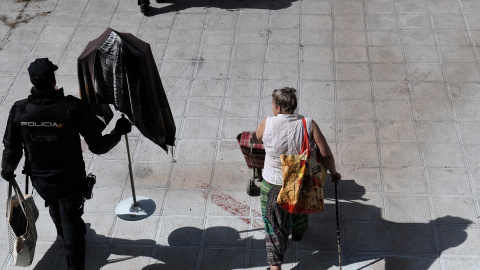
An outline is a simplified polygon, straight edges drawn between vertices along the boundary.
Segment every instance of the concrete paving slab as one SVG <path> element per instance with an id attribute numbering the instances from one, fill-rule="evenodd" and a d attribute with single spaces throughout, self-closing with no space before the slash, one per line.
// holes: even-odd
<path id="1" fill-rule="evenodd" d="M 378 122 L 378 134 L 380 142 L 389 143 L 411 143 L 417 141 L 415 122 L 411 121 L 390 121 L 386 122 Z"/>
<path id="2" fill-rule="evenodd" d="M 464 102 L 458 101 L 460 102 L 454 102 L 455 110 L 456 115 L 459 122 L 466 121 L 475 121 L 476 117 L 477 116 L 479 111 L 478 106 L 475 106 L 479 103 L 469 102 Z"/>
<path id="3" fill-rule="evenodd" d="M 424 195 L 411 196 L 410 194 L 390 194 L 386 196 L 387 219 L 394 222 L 402 222 L 402 220 L 410 220 L 417 223 L 426 223 L 432 218 L 430 213 L 430 209 L 428 197 Z"/>
<path id="4" fill-rule="evenodd" d="M 459 142 L 456 131 L 454 122 L 426 122 L 420 121 L 422 122 L 418 122 L 419 133 L 422 143 L 455 143 Z"/>
<path id="5" fill-rule="evenodd" d="M 301 108 L 299 113 L 303 115 L 308 115 L 314 119 L 330 121 L 335 119 L 335 113 L 334 109 L 335 107 L 335 103 L 333 100 L 317 99 L 307 99 L 300 101 L 300 108 Z M 269 110 L 266 111 L 267 114 L 270 115 L 272 114 L 271 109 L 271 102 L 269 99 L 267 103 L 269 106 Z M 368 114 L 368 108 L 364 110 L 363 115 L 369 115 Z M 364 119 L 368 117 L 364 116 Z"/>
<path id="6" fill-rule="evenodd" d="M 115 0 L 98 0 L 100 1 L 91 2 L 90 1 L 86 10 L 89 11 L 97 11 L 100 9 L 102 9 L 104 11 L 114 11 L 118 8 L 117 7 L 119 1 Z"/>
<path id="7" fill-rule="evenodd" d="M 128 168 L 127 163 L 123 162 L 104 162 L 98 161 L 100 162 L 95 162 L 93 168 L 91 168 L 91 171 L 96 173 L 95 174 L 100 181 L 97 181 L 96 186 L 125 186 L 128 175 Z"/>
<path id="8" fill-rule="evenodd" d="M 392 267 L 394 268 L 396 267 L 410 269 L 410 268 L 415 269 L 440 269 L 441 267 L 440 263 L 433 258 L 407 257 L 395 256 L 391 256 L 383 257 L 379 258 L 374 256 L 368 257 L 364 257 L 355 255 L 351 257 L 349 257 L 353 263 L 349 265 L 345 269 L 355 269 L 363 267 L 367 267 L 374 270 L 379 269 L 388 269 Z"/>
<path id="9" fill-rule="evenodd" d="M 214 140 L 205 140 L 201 141 L 195 140 L 182 140 L 178 146 L 178 150 L 177 158 L 182 161 L 191 162 L 199 161 L 208 163 L 213 162 L 214 157 L 217 146 L 217 142 Z"/>
<path id="10" fill-rule="evenodd" d="M 478 198 L 478 195 L 480 191 L 480 184 L 479 186 L 480 180 L 480 171 L 476 170 L 471 170 L 472 180 L 472 181 L 474 184 L 474 191 Z"/>
<path id="11" fill-rule="evenodd" d="M 249 97 L 254 97 L 259 98 L 261 97 L 262 81 L 260 80 L 230 80 L 229 86 L 225 94 L 228 97 L 236 98 Z"/>
<path id="12" fill-rule="evenodd" d="M 370 200 L 366 201 L 356 200 L 351 200 L 350 203 L 342 203 L 340 206 L 340 211 L 342 211 L 342 216 L 340 219 L 344 221 L 381 221 L 385 216 L 380 210 L 385 204 L 385 199 L 383 195 L 369 195 Z M 353 195 L 347 194 L 344 196 L 355 196 Z"/>
<path id="13" fill-rule="evenodd" d="M 0 228 L 3 232 L 7 232 L 7 220 L 6 218 L 2 218 L 2 220 L 0 222 Z M 2 233 L 4 234 L 0 235 L 0 241 L 5 242 L 5 245 L 8 245 L 8 235 L 6 233 Z M 6 216 L 6 211 L 1 211 L 0 214 L 3 214 L 1 215 Z M 5 256 L 4 260 L 7 257 Z M 9 255 L 7 254 L 9 253 L 5 254 L 6 255 Z M 6 210 L 6 207 L 5 208 Z"/>
<path id="14" fill-rule="evenodd" d="M 205 188 L 210 184 L 212 172 L 213 164 L 207 163 L 183 163 L 178 162 L 174 164 L 170 180 L 169 187 L 175 189 L 180 189 Z"/>
<path id="15" fill-rule="evenodd" d="M 479 237 L 478 227 L 473 226 L 459 225 L 438 225 L 438 229 L 441 251 L 442 249 L 444 254 L 469 255 L 478 255 L 478 251 L 474 246 L 478 245 Z"/>
<path id="16" fill-rule="evenodd" d="M 456 168 L 462 168 L 466 166 L 461 157 L 462 155 L 461 149 L 459 145 L 451 144 L 423 144 L 422 148 L 425 160 L 425 165 L 428 167 Z"/>
<path id="17" fill-rule="evenodd" d="M 185 191 L 181 190 L 168 190 L 165 195 L 165 205 L 162 214 L 165 215 L 180 215 L 199 216 L 203 216 L 206 210 L 206 206 L 208 197 L 208 190 L 189 190 Z"/>
<path id="18" fill-rule="evenodd" d="M 103 263 L 102 269 L 134 269 L 140 265 L 143 266 L 147 266 L 151 257 L 153 251 L 153 247 L 146 247 L 124 246 L 111 246 L 107 251 L 106 258 Z"/>
<path id="19" fill-rule="evenodd" d="M 364 121 L 359 121 L 353 120 L 348 122 L 342 122 L 339 124 L 338 135 L 338 140 L 341 142 L 362 142 L 371 143 L 376 142 L 375 137 L 375 122 L 366 120 Z"/>
<path id="20" fill-rule="evenodd" d="M 252 222 L 247 218 L 250 214 L 251 210 L 250 206 L 251 202 L 249 196 L 245 194 L 245 189 L 239 190 L 226 190 L 215 187 L 211 194 L 210 199 L 211 204 L 209 204 L 208 209 L 208 214 L 214 216 L 234 216 L 243 221 L 242 223 L 249 224 Z"/>
<path id="21" fill-rule="evenodd" d="M 99 12 L 89 11 L 91 12 L 86 12 L 82 17 L 79 24 L 83 25 L 96 26 L 108 24 L 112 19 L 114 15 L 114 11 L 108 12 L 110 11 Z"/>
<path id="22" fill-rule="evenodd" d="M 115 223 L 112 234 L 112 244 L 116 245 L 125 244 L 147 245 L 152 243 L 155 238 L 160 221 L 160 217 L 154 216 L 134 222 L 118 219 Z"/>
<path id="23" fill-rule="evenodd" d="M 253 118 L 258 117 L 259 113 L 259 103 L 258 99 L 244 99 L 230 98 L 226 98 L 224 106 L 225 108 L 223 114 L 225 117 L 240 118 Z"/>
<path id="24" fill-rule="evenodd" d="M 37 199 L 36 203 L 39 210 L 44 210 L 40 214 L 36 226 L 38 237 L 38 241 L 41 242 L 54 242 L 57 238 L 57 232 L 54 225 L 48 212 L 44 212 L 47 208 L 44 207 L 43 200 L 38 201 Z"/>
<path id="25" fill-rule="evenodd" d="M 86 269 L 97 269 L 101 268 L 104 264 L 103 262 L 105 254 L 106 254 L 107 248 L 106 246 L 96 246 L 88 245 L 87 243 L 86 253 L 86 257 L 87 257 L 92 259 L 86 261 Z M 54 268 L 58 270 L 65 269 L 66 265 L 65 259 L 63 258 L 63 254 L 61 250 L 57 261 L 57 266 L 58 267 Z"/>
<path id="26" fill-rule="evenodd" d="M 452 268 L 461 267 L 464 269 L 474 269 L 478 266 L 480 262 L 477 258 L 464 258 L 466 257 L 460 258 L 453 258 L 445 257 L 444 260 L 444 264 L 446 268 Z"/>
<path id="27" fill-rule="evenodd" d="M 394 252 L 400 254 L 408 254 L 412 255 L 421 254 L 430 254 L 434 255 L 438 254 L 438 250 L 439 248 L 435 239 L 435 231 L 434 226 L 425 224 L 400 224 L 390 223 L 389 226 L 389 231 L 392 235 L 392 247 Z M 422 239 L 422 241 L 411 241 L 411 239 Z"/>
<path id="28" fill-rule="evenodd" d="M 82 217 L 86 224 L 87 229 L 87 233 L 85 237 L 87 244 L 100 245 L 107 245 L 110 241 L 111 236 L 112 238 L 112 231 L 114 224 L 115 220 L 117 220 L 116 215 L 112 214 L 87 214 Z"/>
<path id="29" fill-rule="evenodd" d="M 29 42 L 16 41 L 12 42 L 8 42 L 4 45 L 2 50 L 0 52 L 0 57 L 9 57 L 7 56 L 14 57 L 24 57 L 28 56 L 35 45 L 35 42 Z M 20 46 L 21 43 L 24 46 Z"/>
<path id="30" fill-rule="evenodd" d="M 56 80 L 67 94 L 78 95 L 76 59 L 89 41 L 99 36 L 108 27 L 129 32 L 150 43 L 177 126 L 177 145 L 172 156 L 150 142 L 136 130 L 129 135 L 137 195 L 148 196 L 156 202 L 157 210 L 137 232 L 137 223 L 126 223 L 115 216 L 113 211 L 120 200 L 131 196 L 124 144 L 105 155 L 95 156 L 85 148 L 84 156 L 88 170 L 99 177 L 93 200 L 86 202 L 84 218 L 89 225 L 87 236 L 88 269 L 265 269 L 267 264 L 259 198 L 244 193 L 250 174 L 235 138 L 241 131 L 254 130 L 263 117 L 271 115 L 271 91 L 288 85 L 298 89 L 299 105 L 298 112 L 315 120 L 330 144 L 345 180 L 340 186 L 340 212 L 344 269 L 474 269 L 478 264 L 478 221 L 480 190 L 478 132 L 480 70 L 478 64 L 480 37 L 478 13 L 480 6 L 476 1 L 315 1 L 191 1 L 152 3 L 153 14 L 143 17 L 135 1 L 119 0 L 50 0 L 21 2 L 6 0 L 0 3 L 0 129 L 4 127 L 10 107 L 15 100 L 25 98 L 30 89 L 26 66 L 37 57 L 48 57 L 60 66 Z M 338 269 L 332 184 L 325 185 L 325 214 L 311 216 L 310 226 L 301 242 L 290 242 L 284 269 Z M 48 269 L 64 269 L 66 265 L 58 243 L 53 245 L 55 230 L 39 198 L 42 217 L 38 224 L 42 239 L 35 262 L 37 268 L 48 265 Z M 1 252 L 0 267 L 10 270 L 11 260 Z M 6 200 L 5 194 L 0 193 L 0 208 Z"/>
<path id="31" fill-rule="evenodd" d="M 230 73 L 232 78 L 239 79 L 262 79 L 262 75 L 264 71 L 264 64 L 262 63 L 254 63 L 238 62 L 234 62 L 232 65 Z"/>
<path id="32" fill-rule="evenodd" d="M 88 212 L 97 213 L 110 213 L 110 214 L 114 213 L 117 204 L 122 200 L 120 200 L 124 188 L 123 187 L 94 187 L 93 192 L 94 195 L 92 199 L 86 201 L 85 205 L 85 209 L 92 209 Z"/>
<path id="33" fill-rule="evenodd" d="M 54 243 L 37 243 L 35 250 L 35 256 L 31 266 L 24 268 L 25 269 L 34 269 L 37 267 L 42 267 L 46 269 L 54 269 L 58 258 L 63 257 L 61 250 L 62 247 L 60 243 L 56 242 Z M 9 264 L 7 264 L 5 269 L 18 269 L 18 267 L 13 266 L 13 259 L 10 259 Z M 64 258 L 59 258 L 62 259 Z"/>
<path id="34" fill-rule="evenodd" d="M 155 255 L 153 255 L 147 268 L 154 269 L 170 269 L 174 270 L 191 269 L 196 269 L 200 250 L 199 248 L 173 248 L 157 247 L 155 250 Z"/>
<path id="35" fill-rule="evenodd" d="M 345 173 L 345 179 L 352 179 L 353 175 L 355 175 L 355 181 L 349 180 L 345 182 L 350 192 L 357 192 L 360 194 L 367 192 L 380 192 L 386 189 L 382 186 L 383 182 L 381 178 L 380 171 L 378 168 L 361 168 L 355 167 L 341 166 L 342 172 L 342 177 Z M 331 187 L 330 183 L 327 183 L 325 189 L 326 189 Z M 382 175 L 386 175 L 386 170 L 384 170 Z"/>
<path id="36" fill-rule="evenodd" d="M 245 160 L 242 153 L 238 151 L 238 142 L 229 140 L 229 141 L 225 140 L 225 141 L 221 140 L 219 145 L 216 156 L 216 162 L 221 163 L 237 163 L 244 164 Z M 235 120 L 227 123 L 225 121 L 222 129 L 226 129 L 230 124 L 237 123 L 244 124 L 242 123 L 257 123 L 252 120 L 247 120 L 243 122 L 240 120 Z M 236 138 L 240 132 L 236 134 L 231 134 L 230 138 Z M 244 131 L 248 131 L 248 129 L 243 129 Z"/>
<path id="37" fill-rule="evenodd" d="M 170 173 L 172 165 L 171 163 L 157 162 L 136 162 L 133 168 L 133 176 L 135 180 L 135 187 L 142 188 L 165 188 L 168 186 Z M 125 171 L 125 178 L 120 179 L 128 179 L 126 184 L 128 187 L 130 179 L 127 171 Z M 123 168 L 128 169 L 128 167 L 123 164 Z"/>
<path id="38" fill-rule="evenodd" d="M 261 217 L 261 212 L 260 207 L 257 202 L 258 201 L 253 201 L 253 203 L 258 205 L 258 207 L 253 207 L 252 205 L 252 210 L 253 216 L 257 216 L 256 217 L 251 219 L 251 223 L 252 229 L 249 236 L 251 238 L 250 245 L 253 248 L 262 248 L 262 251 L 265 250 L 266 244 L 264 240 L 265 240 L 264 225 L 263 219 Z"/>
<path id="39" fill-rule="evenodd" d="M 201 246 L 204 224 L 204 219 L 200 218 L 191 217 L 183 216 L 167 216 L 162 219 L 161 227 L 159 230 L 157 243 L 161 246 L 182 247 L 197 247 Z"/>
<path id="40" fill-rule="evenodd" d="M 405 81 L 392 82 L 388 81 L 376 81 L 373 83 L 374 89 L 374 98 L 377 100 L 397 100 L 395 99 L 404 100 L 409 99 L 409 87 L 407 82 Z"/>
<path id="41" fill-rule="evenodd" d="M 238 185 L 237 183 L 242 183 L 246 181 L 244 180 L 250 179 L 253 175 L 252 169 L 245 168 L 245 166 L 243 163 L 235 164 L 224 164 L 217 160 L 218 164 L 215 166 L 212 183 L 212 186 L 222 189 L 236 189 L 234 190 L 242 189 L 243 191 L 243 187 Z"/>
<path id="42" fill-rule="evenodd" d="M 204 243 L 205 247 L 246 247 L 247 243 L 247 239 L 249 224 L 236 217 L 231 218 L 221 217 L 214 217 L 209 219 L 208 223 L 208 227 L 206 230 Z"/>
<path id="43" fill-rule="evenodd" d="M 467 173 L 463 170 L 441 169 L 427 169 L 430 189 L 432 194 L 458 195 L 471 195 L 470 181 L 469 181 Z M 446 184 L 448 180 L 449 183 L 455 183 L 452 185 Z M 449 187 L 447 190 L 447 185 Z"/>
<path id="44" fill-rule="evenodd" d="M 449 223 L 466 223 L 460 219 L 470 220 L 473 223 L 477 223 L 475 219 L 476 215 L 474 211 L 475 205 L 473 198 L 465 197 L 458 197 L 432 196 L 432 201 L 434 205 L 434 213 L 436 217 L 441 217 L 451 214 L 453 208 L 457 216 L 454 218 L 446 218 L 442 221 Z"/>
<path id="45" fill-rule="evenodd" d="M 385 167 L 420 167 L 422 164 L 420 153 L 419 145 L 415 143 L 386 143 L 381 145 L 381 150 L 380 148 L 382 159 L 382 165 Z"/>
<path id="46" fill-rule="evenodd" d="M 8 262 L 9 258 L 11 257 L 9 253 L 7 252 L 2 252 L 0 255 L 0 261 L 2 265 L 2 268 L 4 264 Z M 1 245 L 6 247 L 7 245 L 8 247 L 8 242 L 6 241 L 0 241 Z"/>
<path id="47" fill-rule="evenodd" d="M 245 266 L 245 258 L 246 256 L 245 249 L 240 248 L 234 249 L 206 248 L 202 252 L 202 263 L 199 269 L 203 269 L 205 270 L 213 268 L 218 269 L 233 269 Z M 218 260 L 219 257 L 226 259 L 223 260 Z"/>
<path id="48" fill-rule="evenodd" d="M 25 57 L 0 57 L 0 74 L 5 75 L 16 75 L 21 69 L 26 59 Z"/>
<path id="49" fill-rule="evenodd" d="M 142 188 L 135 186 L 135 192 L 137 197 L 145 197 L 150 199 L 154 201 L 155 205 L 155 209 L 154 214 L 161 215 L 164 203 L 166 196 L 166 190 L 161 188 Z M 125 190 L 122 196 L 122 200 L 133 197 L 132 193 L 131 186 L 130 186 L 125 189 Z"/>
<path id="50" fill-rule="evenodd" d="M 0 76 L 0 86 L 2 90 L 1 89 L 2 96 L 2 100 L 3 98 L 7 92 L 7 91 L 13 83 L 15 79 L 15 76 L 1 75 Z"/>
<path id="51" fill-rule="evenodd" d="M 248 269 L 253 269 L 258 270 L 262 269 L 263 270 L 265 267 L 266 259 L 266 253 L 265 248 L 261 249 L 253 249 L 249 250 L 247 255 L 249 258 L 248 264 L 247 265 Z M 290 259 L 291 257 L 292 252 L 286 252 L 286 258 Z M 293 264 L 287 264 L 289 266 Z"/>
<path id="52" fill-rule="evenodd" d="M 391 249 L 391 245 L 390 240 L 387 236 L 388 234 L 388 230 L 386 225 L 378 223 L 344 223 L 342 232 L 343 238 L 344 243 L 352 243 L 352 244 L 344 246 L 344 252 L 389 252 Z M 331 249 L 334 251 L 334 248 Z"/>
<path id="53" fill-rule="evenodd" d="M 338 146 L 338 150 L 339 152 L 337 157 L 338 161 L 341 166 L 347 165 L 347 166 L 370 167 L 376 167 L 379 165 L 377 149 L 377 145 L 374 143 L 365 143 L 361 144 L 353 143 L 340 143 Z"/>

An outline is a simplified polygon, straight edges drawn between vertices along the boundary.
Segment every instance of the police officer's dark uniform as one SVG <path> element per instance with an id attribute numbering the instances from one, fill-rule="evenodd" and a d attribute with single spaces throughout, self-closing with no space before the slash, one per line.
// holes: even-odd
<path id="1" fill-rule="evenodd" d="M 26 170 L 31 175 L 32 183 L 38 193 L 45 201 L 58 233 L 63 239 L 64 246 L 68 269 L 85 269 L 85 224 L 81 217 L 83 213 L 83 198 L 82 193 L 84 189 L 86 176 L 82 152 L 81 142 L 79 134 L 83 136 L 91 152 L 98 154 L 106 153 L 120 141 L 121 135 L 128 133 L 132 129 L 127 119 L 119 119 L 111 133 L 101 136 L 105 126 L 81 100 L 72 96 L 64 96 L 63 88 L 56 90 L 54 71 L 59 68 L 46 58 L 41 58 L 31 63 L 28 69 L 33 87 L 28 98 L 17 102 L 12 106 L 7 124 L 3 141 L 5 147 L 3 153 L 1 176 L 8 181 L 14 177 L 14 172 L 21 158 L 24 150 L 26 158 Z"/>

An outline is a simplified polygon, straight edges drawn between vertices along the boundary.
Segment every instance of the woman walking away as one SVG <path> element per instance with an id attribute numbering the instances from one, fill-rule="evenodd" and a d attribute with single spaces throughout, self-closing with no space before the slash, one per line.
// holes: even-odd
<path id="1" fill-rule="evenodd" d="M 256 140 L 264 143 L 266 155 L 264 168 L 262 174 L 264 180 L 261 185 L 261 203 L 262 215 L 265 225 L 267 259 L 271 270 L 279 270 L 283 261 L 290 232 L 294 241 L 299 241 L 308 226 L 308 214 L 291 214 L 276 204 L 276 198 L 275 194 L 269 196 L 270 190 L 274 187 L 281 188 L 283 183 L 280 155 L 284 154 L 291 155 L 300 155 L 304 138 L 303 116 L 294 113 L 297 106 L 296 89 L 286 87 L 281 89 L 274 90 L 272 96 L 272 109 L 274 116 L 263 119 L 256 131 Z M 325 167 L 330 171 L 333 181 L 340 181 L 341 175 L 336 170 L 334 158 L 325 138 L 316 123 L 310 118 L 305 118 L 306 122 L 308 138 L 311 151 L 317 151 L 317 145 L 321 160 Z"/>

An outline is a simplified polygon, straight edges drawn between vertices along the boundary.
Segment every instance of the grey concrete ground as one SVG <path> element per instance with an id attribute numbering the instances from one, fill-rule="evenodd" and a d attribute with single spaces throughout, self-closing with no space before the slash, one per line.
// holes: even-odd
<path id="1" fill-rule="evenodd" d="M 141 15 L 135 0 L 0 0 L 0 129 L 3 133 L 10 106 L 15 100 L 26 97 L 30 88 L 26 67 L 36 57 L 48 57 L 60 66 L 56 79 L 68 94 L 77 95 L 76 60 L 88 41 L 97 37 L 108 27 L 133 34 L 150 43 L 176 120 L 178 140 L 174 155 L 175 160 L 135 131 L 129 136 L 138 195 L 152 198 L 157 205 L 154 215 L 141 221 L 129 222 L 117 218 L 114 212 L 119 201 L 130 196 L 126 151 L 124 141 L 108 154 L 97 157 L 85 150 L 84 156 L 88 169 L 99 177 L 93 199 L 87 202 L 84 218 L 88 225 L 87 269 L 266 269 L 266 263 L 259 198 L 246 195 L 246 183 L 251 174 L 235 141 L 236 135 L 245 130 L 253 130 L 263 117 L 270 115 L 271 91 L 277 87 L 290 86 L 298 88 L 299 112 L 317 121 L 335 153 L 338 169 L 344 177 L 339 196 L 344 269 L 480 269 L 479 199 L 480 195 L 480 71 L 480 2 L 459 0 L 352 0 L 242 0 L 176 0 L 171 3 L 152 3 L 151 16 Z M 310 226 L 302 240 L 290 244 L 284 269 L 338 269 L 333 185 L 329 182 L 324 189 L 327 199 L 325 214 L 311 216 Z M 36 198 L 41 214 L 37 223 L 39 238 L 33 269 L 65 269 L 60 243 L 55 241 L 55 230 L 42 201 Z M 5 221 L 0 220 L 0 267 L 12 269 L 12 259 L 8 254 Z M 0 183 L 0 215 L 5 215 L 6 182 Z"/>

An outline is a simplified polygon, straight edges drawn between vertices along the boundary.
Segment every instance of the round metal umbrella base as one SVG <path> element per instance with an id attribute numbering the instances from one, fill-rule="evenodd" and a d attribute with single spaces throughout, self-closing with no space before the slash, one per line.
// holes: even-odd
<path id="1" fill-rule="evenodd" d="M 133 204 L 133 197 L 128 198 L 120 202 L 116 207 L 115 212 L 118 217 L 122 219 L 131 221 L 140 220 L 146 218 L 151 215 L 152 215 L 156 208 L 156 205 L 154 201 L 146 197 L 136 197 L 137 204 L 135 207 Z"/>

